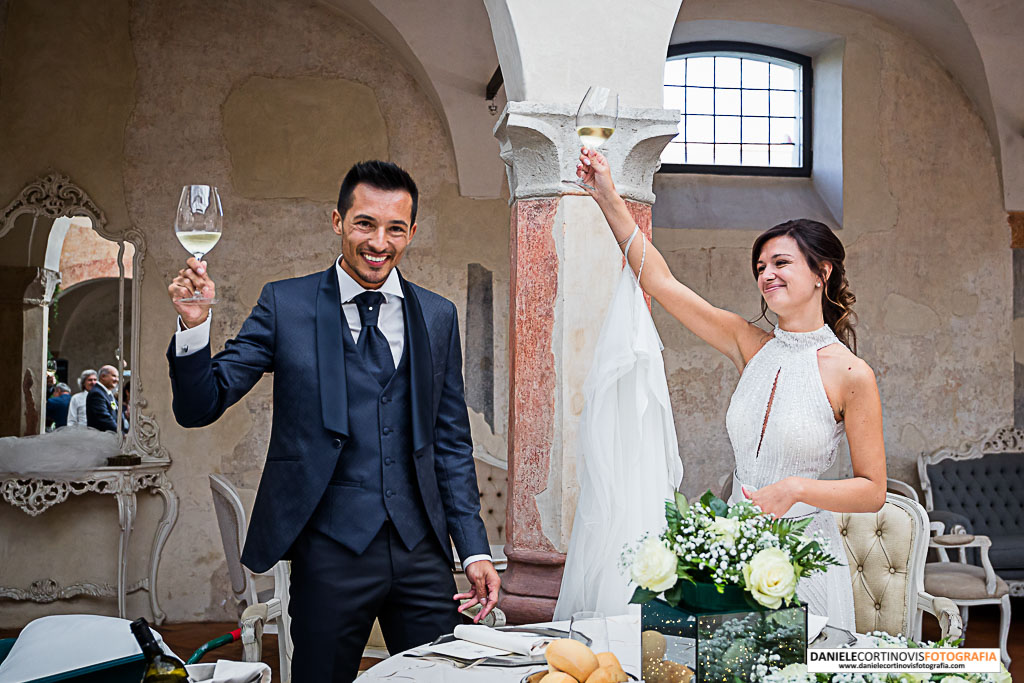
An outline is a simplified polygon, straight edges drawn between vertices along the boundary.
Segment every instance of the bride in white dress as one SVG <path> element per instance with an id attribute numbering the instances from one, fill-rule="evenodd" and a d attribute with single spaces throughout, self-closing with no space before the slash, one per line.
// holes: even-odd
<path id="1" fill-rule="evenodd" d="M 769 516 L 812 518 L 808 533 L 820 530 L 830 543 L 832 553 L 844 563 L 846 555 L 832 512 L 877 512 L 885 502 L 886 473 L 881 404 L 873 370 L 855 354 L 856 340 L 852 325 L 854 299 L 845 276 L 843 244 L 827 226 L 807 219 L 777 225 L 757 238 L 752 249 L 752 271 L 762 298 L 762 317 L 769 309 L 779 320 L 774 330 L 767 331 L 731 312 L 713 306 L 674 277 L 660 253 L 649 242 L 639 284 L 690 331 L 731 359 L 741 375 L 727 412 L 727 427 L 736 460 L 732 500 L 748 497 Z M 844 565 L 799 581 L 798 595 L 812 613 L 828 617 L 832 625 L 854 631 L 855 621 L 850 568 Z M 620 245 L 627 243 L 636 223 L 617 193 L 605 158 L 596 151 L 582 150 L 576 174 L 595 189 L 587 191 L 596 200 Z M 840 480 L 820 480 L 820 475 L 833 464 L 843 433 L 849 441 L 853 477 Z M 640 268 L 642 252 L 636 239 L 626 255 L 634 272 Z"/>

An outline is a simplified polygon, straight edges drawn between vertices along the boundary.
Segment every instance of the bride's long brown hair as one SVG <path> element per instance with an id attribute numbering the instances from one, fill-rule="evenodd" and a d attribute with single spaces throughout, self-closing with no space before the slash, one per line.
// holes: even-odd
<path id="1" fill-rule="evenodd" d="M 764 246 L 771 239 L 782 236 L 792 237 L 797 243 L 812 272 L 817 273 L 825 283 L 822 293 L 822 306 L 824 320 L 840 340 L 856 353 L 857 345 L 854 327 L 857 318 L 852 307 L 856 299 L 849 286 L 844 267 L 845 249 L 842 243 L 832 230 L 822 223 L 808 219 L 796 219 L 774 226 L 757 237 L 752 248 L 752 271 L 757 279 L 757 264 Z M 760 319 L 765 318 L 768 311 L 767 303 L 762 296 Z M 833 267 L 826 280 L 824 264 L 829 264 Z"/>

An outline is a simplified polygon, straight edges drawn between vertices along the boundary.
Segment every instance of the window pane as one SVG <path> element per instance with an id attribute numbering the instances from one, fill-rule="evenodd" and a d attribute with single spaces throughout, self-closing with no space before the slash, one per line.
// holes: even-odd
<path id="1" fill-rule="evenodd" d="M 685 163 L 685 145 L 681 143 L 671 142 L 666 147 L 661 156 L 661 162 L 666 163 L 681 164 Z"/>
<path id="2" fill-rule="evenodd" d="M 795 119 L 776 119 L 774 118 L 770 120 L 770 142 L 773 144 L 794 144 L 798 141 L 796 135 L 796 123 Z"/>
<path id="3" fill-rule="evenodd" d="M 766 91 L 753 91 L 744 89 L 742 92 L 743 103 L 743 114 L 746 116 L 767 116 L 769 112 L 769 93 Z"/>
<path id="4" fill-rule="evenodd" d="M 685 88 L 679 87 L 667 86 L 663 89 L 664 93 L 664 109 L 673 109 L 684 110 Z"/>
<path id="5" fill-rule="evenodd" d="M 772 90 L 770 94 L 770 112 L 772 116 L 796 116 L 796 104 L 797 94 L 794 92 Z"/>
<path id="6" fill-rule="evenodd" d="M 710 86 L 714 85 L 714 57 L 693 57 L 686 60 L 687 64 L 686 85 Z"/>
<path id="7" fill-rule="evenodd" d="M 714 145 L 710 144 L 704 144 L 686 143 L 687 159 L 686 163 L 693 164 L 700 164 L 709 165 L 714 164 Z"/>
<path id="8" fill-rule="evenodd" d="M 736 143 L 740 143 L 740 118 L 733 116 L 714 116 L 715 126 L 715 142 Z"/>
<path id="9" fill-rule="evenodd" d="M 716 87 L 736 88 L 740 86 L 741 62 L 740 58 L 726 57 L 717 57 L 715 60 L 715 83 Z"/>
<path id="10" fill-rule="evenodd" d="M 743 151 L 742 164 L 746 166 L 769 166 L 769 149 L 768 145 L 757 145 L 743 144 Z"/>
<path id="11" fill-rule="evenodd" d="M 751 59 L 744 59 L 742 66 L 743 88 L 752 88 L 767 89 L 769 86 L 769 66 L 767 62 Z"/>
<path id="12" fill-rule="evenodd" d="M 686 115 L 686 142 L 714 142 L 714 117 L 710 116 L 698 116 Z"/>
<path id="13" fill-rule="evenodd" d="M 796 72 L 798 69 L 771 63 L 770 68 L 770 87 L 774 89 L 779 89 L 796 90 Z"/>
<path id="14" fill-rule="evenodd" d="M 667 85 L 683 85 L 685 82 L 685 75 L 686 59 L 680 58 L 674 58 L 666 61 L 665 70 L 665 76 L 664 83 Z"/>
<path id="15" fill-rule="evenodd" d="M 796 155 L 796 145 L 770 145 L 770 165 L 782 167 L 796 167 L 800 165 Z"/>
<path id="16" fill-rule="evenodd" d="M 686 113 L 691 114 L 714 114 L 714 90 L 711 88 L 689 87 L 686 89 L 687 103 L 687 108 Z"/>
<path id="17" fill-rule="evenodd" d="M 715 164 L 740 165 L 741 161 L 739 144 L 715 144 Z"/>
<path id="18" fill-rule="evenodd" d="M 765 118 L 743 117 L 742 142 L 747 143 L 769 143 L 769 119 Z"/>
<path id="19" fill-rule="evenodd" d="M 709 165 L 742 165 L 748 167 L 799 167 L 802 163 L 803 135 L 802 122 L 803 108 L 801 67 L 772 57 L 730 51 L 715 55 L 708 52 L 697 52 L 665 60 L 664 108 L 683 112 L 677 127 L 678 133 L 664 150 L 662 160 L 668 164 Z"/>
<path id="20" fill-rule="evenodd" d="M 738 115 L 741 113 L 740 94 L 742 92 L 738 89 L 715 89 L 715 114 L 733 114 Z"/>

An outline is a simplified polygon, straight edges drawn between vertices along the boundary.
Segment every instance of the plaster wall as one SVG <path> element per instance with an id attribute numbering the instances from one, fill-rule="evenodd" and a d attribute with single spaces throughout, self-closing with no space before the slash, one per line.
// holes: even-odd
<path id="1" fill-rule="evenodd" d="M 424 92 L 386 46 L 333 7 L 315 1 L 106 3 L 102 12 L 73 2 L 35 3 L 11 0 L 2 42 L 0 140 L 19 149 L 18 162 L 0 168 L 0 193 L 9 197 L 49 165 L 64 170 L 87 191 L 107 215 L 113 233 L 130 225 L 145 235 L 147 252 L 136 281 L 141 287 L 141 346 L 132 389 L 144 392 L 173 462 L 169 473 L 181 503 L 179 519 L 165 549 L 160 574 L 160 598 L 170 620 L 231 619 L 227 575 L 207 481 L 209 472 L 223 472 L 249 499 L 258 484 L 270 430 L 272 380 L 268 377 L 209 429 L 187 431 L 175 426 L 164 354 L 175 322 L 165 285 L 187 258 L 170 227 L 180 186 L 189 182 L 209 182 L 220 187 L 226 216 L 224 237 L 208 258 L 221 301 L 213 312 L 212 343 L 215 350 L 237 331 L 266 281 L 324 270 L 341 250 L 329 223 L 338 184 L 350 162 L 370 154 L 385 156 L 409 169 L 420 187 L 419 230 L 402 263 L 404 276 L 449 298 L 464 312 L 469 263 L 478 264 L 493 274 L 494 399 L 492 420 L 474 419 L 478 444 L 500 462 L 507 420 L 508 208 L 505 199 L 473 200 L 460 196 L 449 137 Z M 116 552 L 116 514 L 88 496 L 62 504 L 4 538 L 18 568 L 5 573 L 15 585 L 26 585 L 43 559 L 56 579 L 69 582 L 73 575 L 110 581 Z M 114 602 L 81 599 L 49 606 L 5 603 L 0 612 L 0 627 L 19 625 L 38 614 L 71 610 L 113 613 Z M 134 541 L 129 580 L 140 578 L 160 502 L 144 495 Z M 115 516 L 74 535 L 65 530 L 78 504 L 84 514 Z M 78 101 L 72 113 L 45 96 L 73 85 Z M 348 96 L 356 91 L 378 114 L 354 120 Z M 25 515 L 0 508 L 0 529 L 15 529 Z M 129 596 L 129 614 L 148 614 L 143 593 Z M 72 62 L 82 84 L 65 83 L 64 61 Z M 60 142 L 43 135 L 43 124 L 65 136 Z M 62 548 L 69 566 L 53 562 L 55 548 Z M 72 41 L 78 49 L 68 53 L 51 47 Z M 463 339 L 470 335 L 462 313 Z M 36 67 L 44 56 L 50 69 Z"/>
<path id="2" fill-rule="evenodd" d="M 961 441 L 1011 421 L 1013 408 L 1012 287 L 1011 250 L 994 155 L 984 124 L 964 92 L 936 60 L 905 34 L 860 12 L 810 0 L 776 0 L 755 4 L 734 0 L 686 0 L 678 20 L 737 20 L 794 26 L 842 36 L 845 44 L 842 60 L 843 240 L 847 250 L 847 274 L 857 299 L 859 354 L 874 368 L 882 397 L 885 439 L 890 476 L 917 483 L 915 459 L 918 454 Z M 689 495 L 715 488 L 734 465 L 724 424 L 725 412 L 738 375 L 730 362 L 696 338 L 655 303 L 654 316 L 662 336 L 682 458 L 686 467 L 683 489 Z M 771 226 L 752 221 L 746 230 L 655 230 L 654 243 L 662 250 L 677 277 L 714 303 L 753 320 L 759 313 L 759 299 L 750 270 L 749 249 L 758 232 Z M 844 452 L 832 475 L 849 476 L 849 461 Z"/>
<path id="3" fill-rule="evenodd" d="M 78 284 L 91 279 L 100 278 L 119 278 L 119 270 L 117 261 L 118 251 L 118 244 L 104 239 L 89 226 L 72 222 L 65 237 L 60 255 L 59 268 L 61 275 L 60 290 L 65 291 Z M 132 243 L 126 241 L 123 260 L 124 266 L 124 277 L 128 279 L 132 277 L 133 260 L 135 249 Z"/>

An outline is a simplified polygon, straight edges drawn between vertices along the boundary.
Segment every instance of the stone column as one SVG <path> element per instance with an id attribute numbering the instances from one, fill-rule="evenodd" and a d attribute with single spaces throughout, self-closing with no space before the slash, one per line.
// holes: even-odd
<path id="1" fill-rule="evenodd" d="M 624 261 L 596 203 L 578 188 L 560 181 L 573 178 L 580 144 L 575 132 L 575 110 L 565 106 L 510 101 L 495 131 L 507 169 L 511 195 L 510 408 L 508 453 L 509 487 L 505 550 L 510 563 L 504 579 L 501 606 L 514 624 L 550 620 L 558 593 L 577 500 L 577 426 L 583 406 L 583 386 L 611 294 Z M 677 132 L 678 112 L 655 109 L 622 110 L 616 131 L 603 150 L 610 161 L 618 190 L 627 199 L 641 229 L 650 237 L 653 175 L 662 149 Z"/>
<path id="2" fill-rule="evenodd" d="M 23 333 L 21 387 L 23 404 L 22 417 L 22 435 L 39 434 L 45 432 L 45 408 L 47 396 L 46 374 L 48 342 L 48 330 L 49 308 L 56 286 L 60 281 L 60 273 L 46 268 L 38 268 L 35 276 L 25 290 L 22 302 L 23 306 L 22 325 Z"/>

